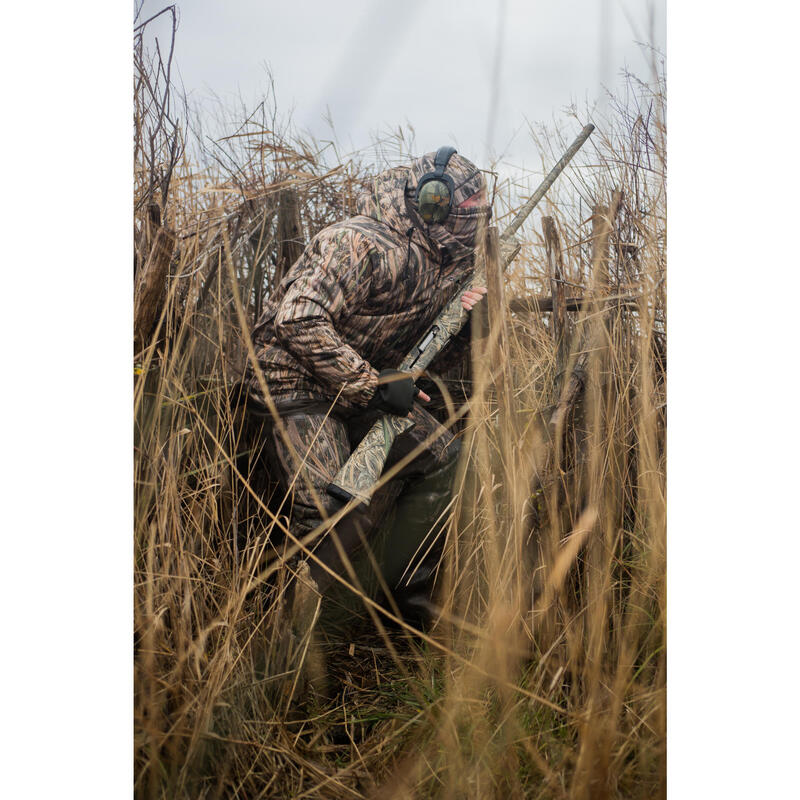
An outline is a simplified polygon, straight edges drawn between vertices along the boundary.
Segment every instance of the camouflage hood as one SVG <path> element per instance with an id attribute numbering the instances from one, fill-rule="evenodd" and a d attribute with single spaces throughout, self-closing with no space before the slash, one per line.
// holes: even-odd
<path id="1" fill-rule="evenodd" d="M 458 154 L 451 157 L 446 170 L 456 184 L 454 202 L 447 219 L 442 223 L 426 224 L 416 211 L 416 190 L 419 180 L 427 173 L 433 171 L 435 153 L 428 153 L 412 162 L 409 167 L 395 167 L 378 174 L 371 182 L 369 189 L 358 197 L 357 204 L 358 213 L 376 219 L 404 235 L 415 229 L 422 233 L 428 249 L 437 257 L 440 250 L 445 250 L 453 262 L 472 256 L 480 226 L 488 224 L 491 214 L 486 196 L 486 184 L 482 174 L 474 164 Z M 481 203 L 464 208 L 458 207 L 481 191 L 485 192 Z"/>

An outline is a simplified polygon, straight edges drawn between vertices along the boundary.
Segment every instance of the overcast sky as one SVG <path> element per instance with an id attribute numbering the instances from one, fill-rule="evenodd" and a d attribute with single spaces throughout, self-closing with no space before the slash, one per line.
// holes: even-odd
<path id="1" fill-rule="evenodd" d="M 324 114 L 329 107 L 340 143 L 347 149 L 368 146 L 375 133 L 408 122 L 416 129 L 416 154 L 433 150 L 442 144 L 453 144 L 470 159 L 486 164 L 488 155 L 501 153 L 506 164 L 540 167 L 525 121 L 535 124 L 564 120 L 563 109 L 573 103 L 581 110 L 601 96 L 601 85 L 617 85 L 624 67 L 646 80 L 652 73 L 651 54 L 638 43 L 647 42 L 666 52 L 664 0 L 416 0 L 280 0 L 178 1 L 180 20 L 174 59 L 186 91 L 195 102 L 207 103 L 214 94 L 227 102 L 241 96 L 251 108 L 265 96 L 268 68 L 272 73 L 280 112 L 293 110 L 292 121 L 323 139 L 331 136 Z M 145 0 L 139 22 L 165 7 L 163 0 Z M 168 40 L 165 24 L 151 26 L 164 45 Z"/>

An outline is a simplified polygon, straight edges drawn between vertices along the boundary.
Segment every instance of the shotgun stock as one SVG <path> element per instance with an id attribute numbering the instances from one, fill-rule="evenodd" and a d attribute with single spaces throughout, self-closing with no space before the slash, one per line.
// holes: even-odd
<path id="1" fill-rule="evenodd" d="M 329 494 L 345 503 L 357 498 L 362 504 L 369 504 L 374 488 L 380 477 L 395 438 L 412 427 L 414 423 L 409 418 L 388 414 L 379 418 L 351 454 L 327 488 Z M 399 366 L 398 370 L 420 372 L 426 368 L 465 324 L 469 314 L 461 305 L 461 295 L 471 285 L 486 285 L 485 264 L 480 263 L 444 308 L 430 328 L 419 340 Z M 520 246 L 515 237 L 515 233 L 537 205 L 558 176 L 595 129 L 590 123 L 582 131 L 500 236 L 501 259 L 504 271 L 519 252 Z"/>

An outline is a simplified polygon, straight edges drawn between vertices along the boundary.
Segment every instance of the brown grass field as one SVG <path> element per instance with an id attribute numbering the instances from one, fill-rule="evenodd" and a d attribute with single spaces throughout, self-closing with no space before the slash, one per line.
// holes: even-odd
<path id="1" fill-rule="evenodd" d="M 202 138 L 200 121 L 167 90 L 168 60 L 148 60 L 138 48 L 135 78 L 135 209 L 137 338 L 134 355 L 135 489 L 134 750 L 137 798 L 649 798 L 666 796 L 666 562 L 665 92 L 663 79 L 646 84 L 631 77 L 626 97 L 609 97 L 602 114 L 590 114 L 597 130 L 539 207 L 522 230 L 523 249 L 491 296 L 488 326 L 475 325 L 471 364 L 449 368 L 430 383 L 441 419 L 451 421 L 464 439 L 457 491 L 448 513 L 439 623 L 424 635 L 397 624 L 365 596 L 352 575 L 342 576 L 337 596 L 350 615 L 348 626 L 329 624 L 301 649 L 287 645 L 285 589 L 299 546 L 286 529 L 285 509 L 263 464 L 257 434 L 243 412 L 240 379 L 251 350 L 248 333 L 276 279 L 303 240 L 352 213 L 357 192 L 375 169 L 404 160 L 410 145 L 402 129 L 367 152 L 344 155 L 336 145 L 300 136 L 267 100 L 256 109 L 226 110 L 216 122 L 228 137 Z M 501 228 L 541 178 L 500 165 L 494 187 L 494 223 Z M 590 115 L 576 113 L 558 130 L 533 130 L 547 172 Z M 550 312 L 525 307 L 518 299 L 559 288 L 586 300 L 556 325 Z M 567 392 L 576 363 L 583 378 L 581 395 L 557 426 L 548 423 Z M 140 277 L 164 247 L 166 273 L 147 296 Z M 325 662 L 326 690 L 317 692 L 307 676 Z M 287 234 L 287 221 L 299 220 L 300 234 Z"/>

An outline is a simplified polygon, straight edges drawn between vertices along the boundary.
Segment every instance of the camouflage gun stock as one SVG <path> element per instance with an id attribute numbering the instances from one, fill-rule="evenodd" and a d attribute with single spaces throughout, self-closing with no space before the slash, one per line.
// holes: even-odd
<path id="1" fill-rule="evenodd" d="M 407 417 L 387 414 L 379 418 L 354 450 L 327 488 L 329 494 L 345 503 L 356 497 L 362 504 L 369 504 L 373 490 L 380 477 L 395 438 L 412 427 L 414 423 Z M 461 295 L 471 285 L 486 285 L 485 264 L 479 263 L 469 278 L 461 286 L 428 330 L 420 339 L 397 368 L 404 372 L 422 372 L 461 329 L 469 317 L 469 313 L 461 306 Z M 521 249 L 515 233 L 540 201 L 555 180 L 595 129 L 590 123 L 582 131 L 500 236 L 501 261 L 504 271 Z"/>

